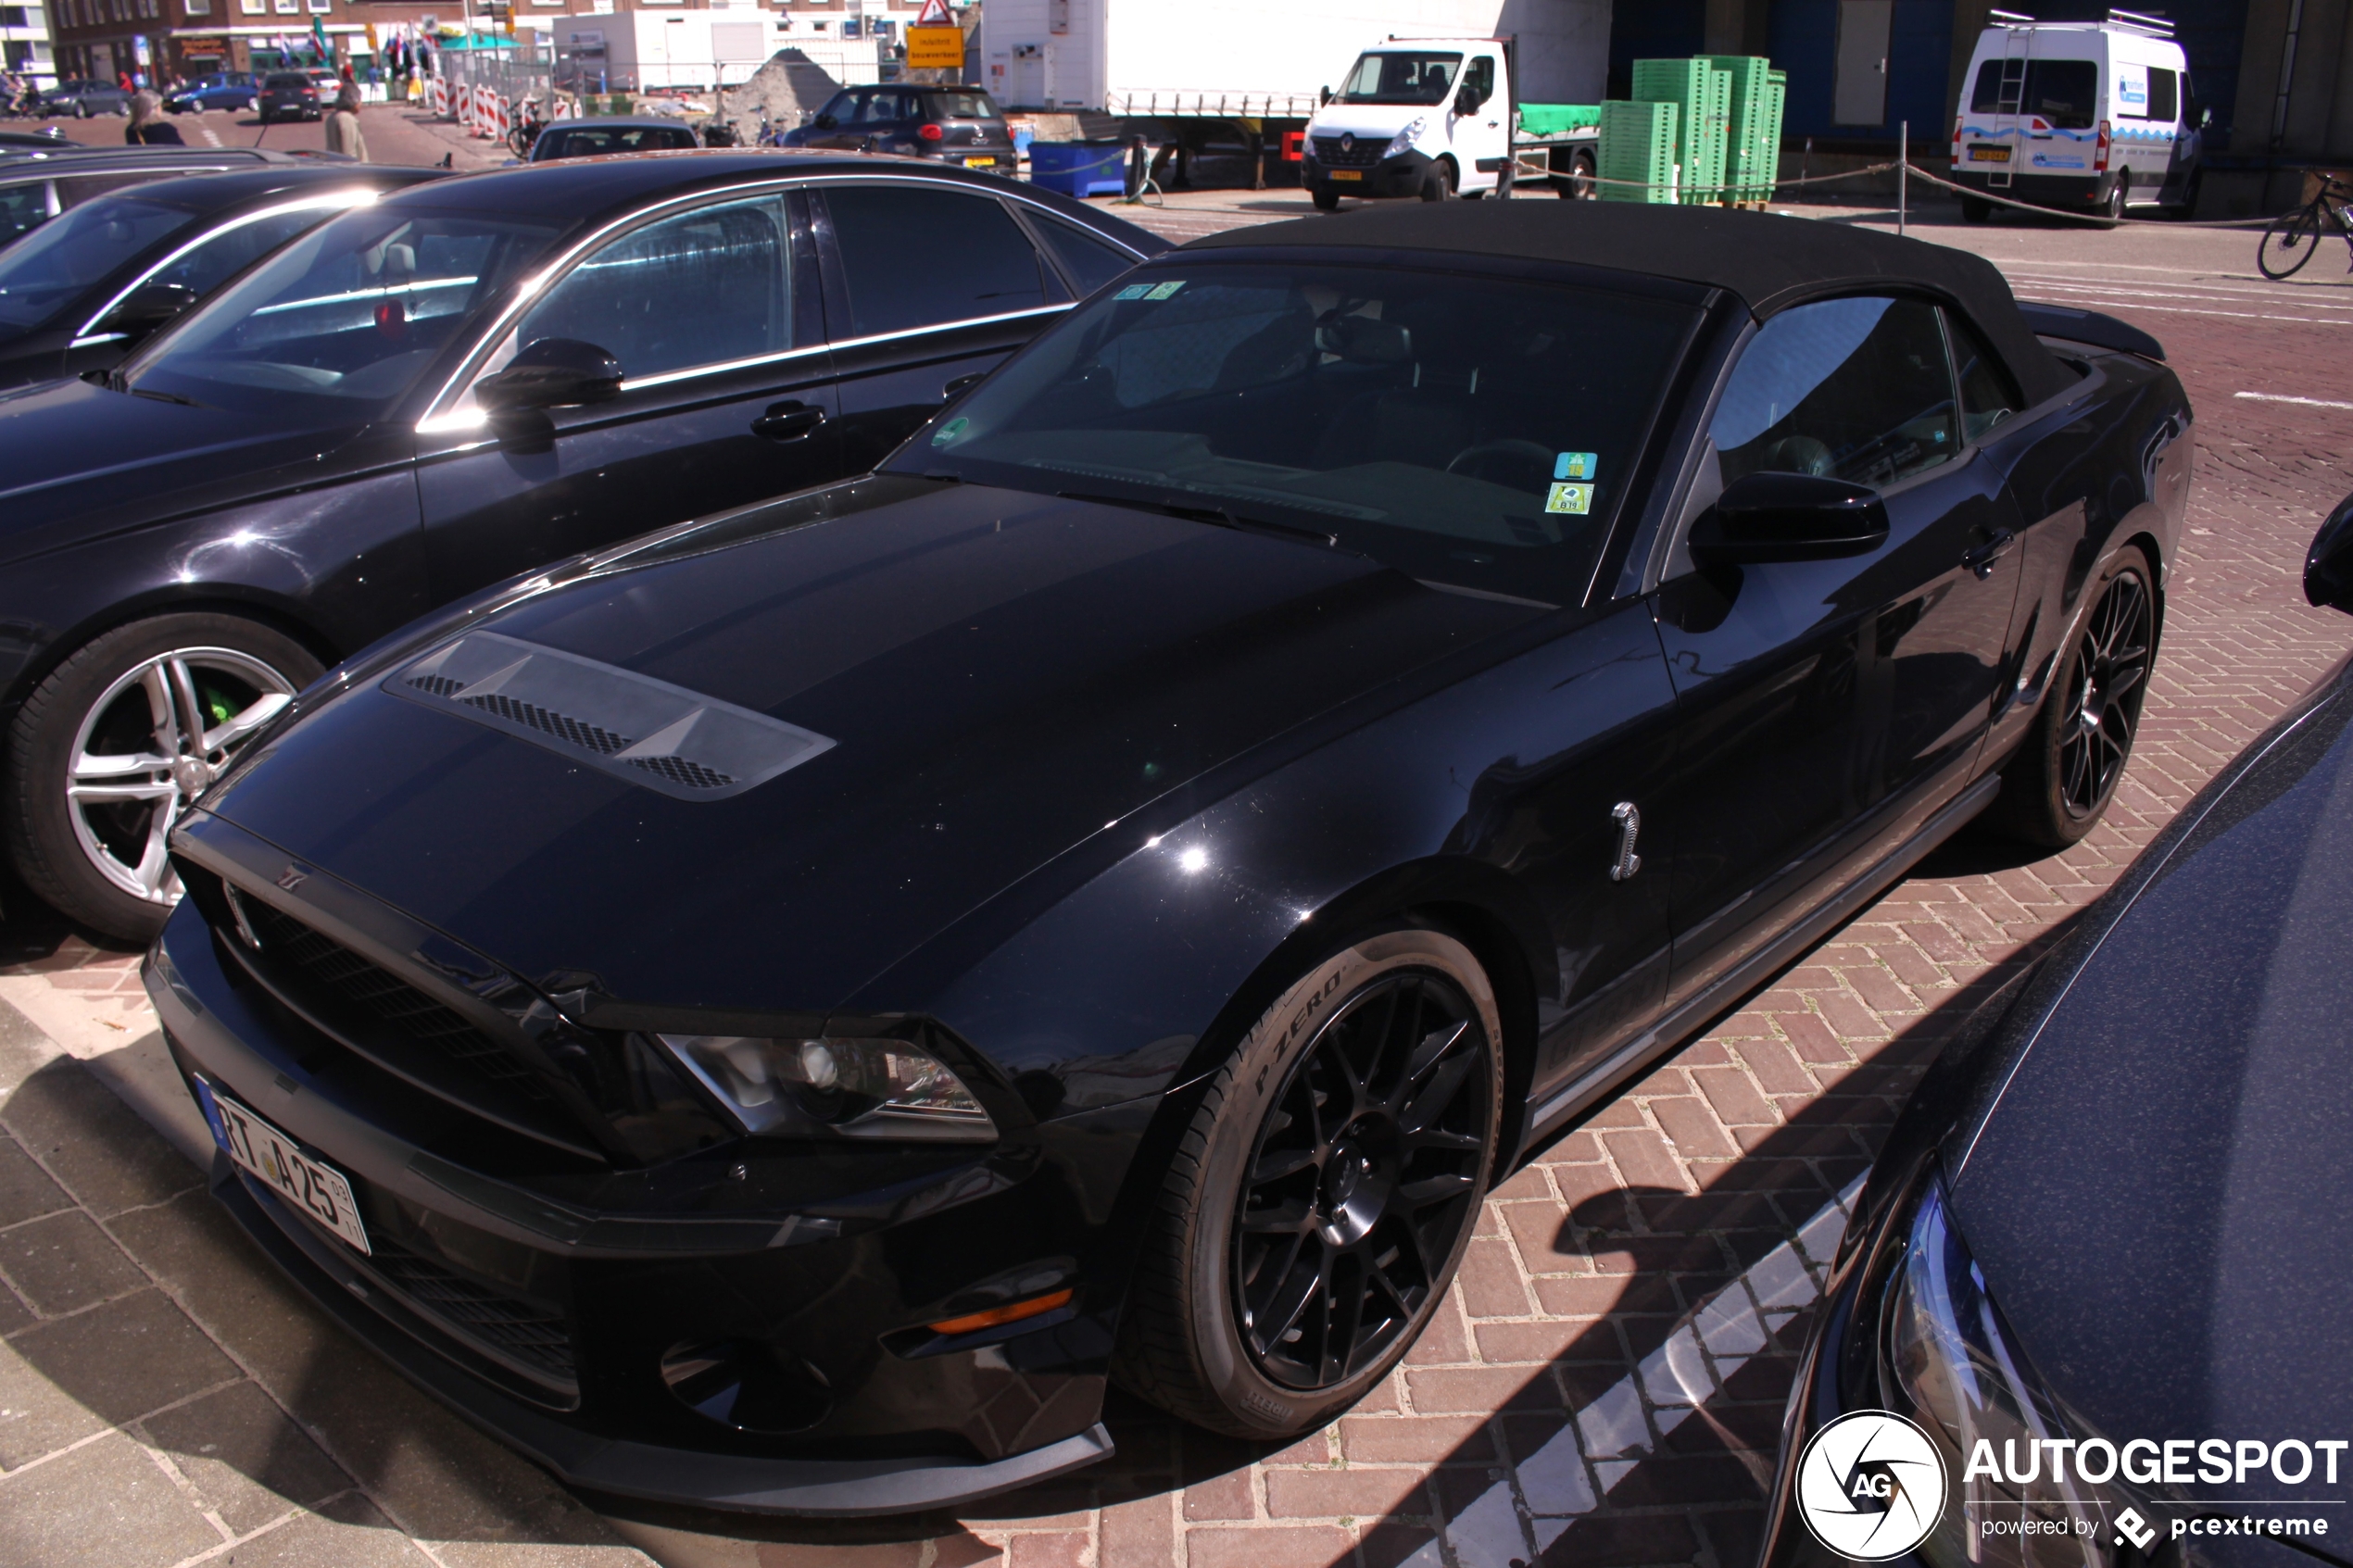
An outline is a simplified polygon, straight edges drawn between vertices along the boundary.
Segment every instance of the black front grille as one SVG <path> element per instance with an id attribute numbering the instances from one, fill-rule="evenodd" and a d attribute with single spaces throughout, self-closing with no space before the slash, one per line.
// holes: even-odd
<path id="1" fill-rule="evenodd" d="M 432 1318 L 458 1337 L 566 1386 L 577 1381 L 571 1323 L 560 1311 L 506 1295 L 450 1271 L 441 1264 L 390 1239 L 371 1236 L 367 1267 L 412 1308 Z"/>
<path id="2" fill-rule="evenodd" d="M 1378 164 L 1384 144 L 1368 139 L 1356 140 L 1352 147 L 1343 148 L 1341 137 L 1319 136 L 1312 139 L 1316 161 L 1327 167 L 1366 168 Z"/>
<path id="3" fill-rule="evenodd" d="M 542 1103 L 551 1100 L 549 1090 L 528 1067 L 454 1010 L 434 1000 L 281 909 L 256 897 L 233 895 L 259 943 L 258 958 L 266 964 L 291 968 L 316 985 L 395 1027 L 479 1076 Z"/>

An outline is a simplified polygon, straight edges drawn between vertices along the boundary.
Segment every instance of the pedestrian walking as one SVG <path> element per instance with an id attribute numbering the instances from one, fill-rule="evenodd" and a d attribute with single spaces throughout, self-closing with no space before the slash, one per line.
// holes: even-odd
<path id="1" fill-rule="evenodd" d="M 132 95 L 131 107 L 131 119 L 124 134 L 128 144 L 182 145 L 184 142 L 179 131 L 163 119 L 160 96 L 151 90 L 141 90 Z"/>
<path id="2" fill-rule="evenodd" d="M 369 161 L 359 119 L 360 95 L 356 85 L 346 83 L 341 89 L 324 124 L 325 147 L 328 151 L 346 154 L 360 161 Z"/>

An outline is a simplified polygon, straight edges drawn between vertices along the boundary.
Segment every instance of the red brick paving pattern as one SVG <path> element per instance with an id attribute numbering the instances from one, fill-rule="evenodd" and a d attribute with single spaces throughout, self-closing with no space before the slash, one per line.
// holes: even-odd
<path id="1" fill-rule="evenodd" d="M 1702 1037 L 1549 1148 L 1492 1195 L 1461 1277 L 1435 1324 L 1385 1386 L 1327 1431 L 1273 1453 L 1190 1432 L 1116 1399 L 1109 1418 L 1122 1451 L 1112 1464 L 946 1519 L 760 1531 L 759 1562 L 953 1568 L 1000 1559 L 1014 1568 L 1435 1568 L 1538 1561 L 1597 1568 L 1676 1563 L 1743 1568 L 1752 1560 L 1791 1363 L 1810 1291 L 1797 1230 L 1858 1177 L 1910 1085 L 1960 1018 L 2057 925 L 2108 884 L 2189 796 L 2353 646 L 2353 620 L 2303 607 L 2297 572 L 2312 529 L 2352 483 L 2353 412 L 2235 399 L 2242 389 L 2353 398 L 2341 369 L 2353 330 L 2151 314 L 2140 320 L 2166 341 L 2199 415 L 2190 530 L 2170 587 L 2165 636 L 2135 757 L 2108 821 L 2070 852 L 2019 866 L 1967 842 L 1942 853 Z M 130 960 L 78 949 L 57 955 L 56 980 L 79 989 L 136 991 Z M 1697 1383 L 1699 1406 L 1671 1402 L 1678 1372 Z M 1782 1305 L 1767 1303 L 1758 1275 L 1781 1281 Z M 1718 1315 L 1688 1326 L 1711 1298 Z"/>

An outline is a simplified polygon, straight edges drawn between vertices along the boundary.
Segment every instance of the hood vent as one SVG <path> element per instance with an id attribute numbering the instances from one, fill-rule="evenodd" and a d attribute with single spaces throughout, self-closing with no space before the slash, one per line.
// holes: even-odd
<path id="1" fill-rule="evenodd" d="M 389 693 L 483 723 L 678 799 L 711 801 L 744 792 L 832 747 L 836 742 L 783 721 L 613 666 L 492 633 L 475 631 L 391 674 L 382 684 Z"/>

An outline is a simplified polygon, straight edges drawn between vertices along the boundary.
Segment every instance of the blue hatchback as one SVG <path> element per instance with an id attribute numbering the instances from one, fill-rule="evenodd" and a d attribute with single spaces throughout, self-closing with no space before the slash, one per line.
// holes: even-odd
<path id="1" fill-rule="evenodd" d="M 243 72 L 208 74 L 165 99 L 165 107 L 173 113 L 200 112 L 214 109 L 233 110 L 252 108 L 256 102 L 256 90 L 251 74 Z"/>

